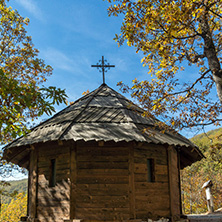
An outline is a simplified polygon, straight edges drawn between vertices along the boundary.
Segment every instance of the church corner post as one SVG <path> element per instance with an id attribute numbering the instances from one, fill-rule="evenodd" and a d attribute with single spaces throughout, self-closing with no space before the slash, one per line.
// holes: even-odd
<path id="1" fill-rule="evenodd" d="M 168 158 L 168 169 L 169 185 L 170 205 L 171 218 L 172 222 L 177 221 L 175 220 L 180 219 L 181 213 L 181 208 L 180 185 L 179 171 L 178 166 L 179 166 L 178 161 L 179 161 L 178 157 L 178 153 L 177 149 L 173 146 L 168 146 L 167 150 Z"/>
<path id="2" fill-rule="evenodd" d="M 33 146 L 33 144 L 30 148 L 30 152 L 29 169 L 28 188 L 28 209 L 27 211 L 29 220 L 33 222 L 37 215 L 37 192 L 38 174 L 37 170 L 38 158 L 38 153 L 36 147 Z"/>
<path id="3" fill-rule="evenodd" d="M 76 142 L 72 141 L 70 147 L 70 221 L 75 221 L 76 217 L 76 191 L 77 193 L 76 188 L 77 169 L 76 158 L 76 154 L 77 146 Z"/>
<path id="4" fill-rule="evenodd" d="M 130 209 L 130 219 L 134 219 L 136 218 L 135 207 L 135 188 L 134 171 L 134 167 L 135 169 L 134 162 L 134 150 L 135 144 L 133 142 L 130 144 L 129 151 L 129 197 L 130 205 L 129 203 Z"/>

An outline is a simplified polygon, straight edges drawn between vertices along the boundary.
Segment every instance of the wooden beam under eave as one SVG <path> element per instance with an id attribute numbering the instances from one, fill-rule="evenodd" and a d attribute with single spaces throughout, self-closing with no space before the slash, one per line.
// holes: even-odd
<path id="1" fill-rule="evenodd" d="M 27 168 L 24 166 L 27 166 L 27 164 L 29 161 L 29 156 L 30 158 L 29 154 L 27 155 L 22 159 L 18 162 L 18 165 L 21 167 Z"/>
<path id="2" fill-rule="evenodd" d="M 198 154 L 195 150 L 192 152 L 191 153 L 192 149 L 189 147 L 181 147 L 180 150 L 180 163 L 181 169 L 185 168 L 186 166 L 190 166 L 190 165 L 198 160 Z"/>

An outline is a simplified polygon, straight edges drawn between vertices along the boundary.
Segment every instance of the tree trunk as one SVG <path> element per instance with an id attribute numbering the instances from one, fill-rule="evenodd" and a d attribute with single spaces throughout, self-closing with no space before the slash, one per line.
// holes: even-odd
<path id="1" fill-rule="evenodd" d="M 207 58 L 209 67 L 212 73 L 216 86 L 217 94 L 221 103 L 222 103 L 222 72 L 220 64 L 212 37 L 211 31 L 208 22 L 208 13 L 206 8 L 205 11 L 205 12 L 200 21 L 201 28 L 202 32 L 202 37 L 204 40 L 204 53 Z"/>

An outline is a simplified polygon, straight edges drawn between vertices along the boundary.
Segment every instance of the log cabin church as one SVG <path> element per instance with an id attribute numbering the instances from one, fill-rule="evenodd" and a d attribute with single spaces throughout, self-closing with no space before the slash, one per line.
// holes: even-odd
<path id="1" fill-rule="evenodd" d="M 21 137 L 4 147 L 4 158 L 29 170 L 28 185 L 28 205 L 27 215 L 21 218 L 22 221 L 49 222 L 68 222 L 81 221 L 86 222 L 119 221 L 144 221 L 148 219 L 168 218 L 172 221 L 179 219 L 182 214 L 181 206 L 180 173 L 181 169 L 204 157 L 196 146 L 184 137 L 177 133 L 173 134 L 169 132 L 162 133 L 154 126 L 157 119 L 143 116 L 143 110 L 126 98 L 103 83 L 99 88 L 81 98 L 46 121 L 37 126 L 25 137 Z M 142 130 L 147 127 L 147 131 Z"/>

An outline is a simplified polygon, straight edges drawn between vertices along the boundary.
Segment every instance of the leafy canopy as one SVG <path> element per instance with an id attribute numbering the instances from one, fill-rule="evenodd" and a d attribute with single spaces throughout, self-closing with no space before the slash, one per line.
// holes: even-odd
<path id="1" fill-rule="evenodd" d="M 142 60 L 143 65 L 147 67 L 152 80 L 147 80 L 141 81 L 134 79 L 132 87 L 125 86 L 121 81 L 120 84 L 124 89 L 130 90 L 132 94 L 140 103 L 145 108 L 151 113 L 169 120 L 170 125 L 178 129 L 214 124 L 218 125 L 221 120 L 219 116 L 222 110 L 221 104 L 222 100 L 222 73 L 220 64 L 221 60 L 222 40 L 221 36 L 222 22 L 222 0 L 157 0 L 107 0 L 111 3 L 108 9 L 109 15 L 117 16 L 121 13 L 124 17 L 120 34 L 116 35 L 115 39 L 120 46 L 125 42 L 130 46 L 134 46 L 137 52 L 142 52 L 144 56 Z M 185 77 L 183 70 L 188 65 L 198 67 L 199 72 L 194 74 L 192 79 L 188 79 L 182 83 L 179 73 Z M 213 99 L 212 92 L 216 85 L 218 99 Z"/>
<path id="2" fill-rule="evenodd" d="M 205 189 L 202 188 L 203 184 L 209 180 L 213 181 L 212 193 L 214 201 L 214 210 L 221 208 L 222 200 L 222 186 L 221 182 L 222 178 L 222 151 L 221 140 L 222 128 L 219 129 L 200 134 L 190 139 L 195 143 L 200 149 L 206 158 L 204 158 L 200 161 L 197 162 L 186 168 L 181 171 L 181 181 L 182 195 L 183 209 L 185 214 L 190 214 L 194 213 L 196 214 L 203 213 L 207 212 L 206 196 Z"/>
<path id="3" fill-rule="evenodd" d="M 23 18 L 17 11 L 8 6 L 4 0 L 0 0 L 0 5 L 0 80 L 0 131 L 0 143 L 4 143 L 8 142 L 14 138 L 27 132 L 27 121 L 35 119 L 45 113 L 48 115 L 55 111 L 53 105 L 65 102 L 66 96 L 65 91 L 55 87 L 45 87 L 43 84 L 46 80 L 48 76 L 52 74 L 52 67 L 46 64 L 42 59 L 38 58 L 39 51 L 35 48 L 32 42 L 31 36 L 28 36 L 25 27 L 29 22 L 28 18 Z"/>
<path id="4" fill-rule="evenodd" d="M 21 193 L 19 193 L 14 200 L 13 198 L 12 201 L 8 204 L 2 204 L 1 215 L 0 214 L 1 221 L 6 221 L 11 222 L 20 221 L 21 216 L 25 216 L 27 213 L 27 194 Z"/>

